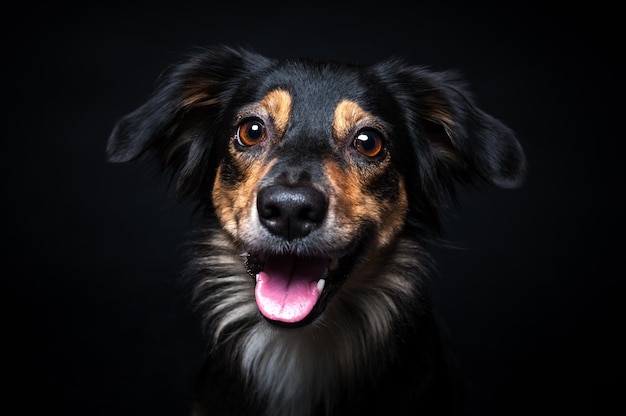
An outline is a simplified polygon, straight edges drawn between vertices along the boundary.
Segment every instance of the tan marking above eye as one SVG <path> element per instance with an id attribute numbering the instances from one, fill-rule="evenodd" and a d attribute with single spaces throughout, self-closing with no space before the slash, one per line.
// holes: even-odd
<path id="1" fill-rule="evenodd" d="M 360 105 L 350 100 L 342 100 L 337 106 L 334 113 L 333 122 L 333 133 L 336 138 L 343 139 L 351 132 L 360 121 L 370 119 L 375 119 L 372 115 L 360 107 Z"/>
<path id="2" fill-rule="evenodd" d="M 287 127 L 291 110 L 292 99 L 290 93 L 282 89 L 277 89 L 266 94 L 259 104 L 267 113 L 272 118 L 275 127 L 280 135 L 284 133 Z"/>
<path id="3" fill-rule="evenodd" d="M 339 145 L 348 143 L 361 154 L 371 159 L 382 159 L 386 153 L 386 149 L 384 131 L 380 121 L 370 113 L 366 111 L 357 103 L 349 100 L 343 100 L 337 106 L 334 113 L 333 122 L 333 133 Z"/>

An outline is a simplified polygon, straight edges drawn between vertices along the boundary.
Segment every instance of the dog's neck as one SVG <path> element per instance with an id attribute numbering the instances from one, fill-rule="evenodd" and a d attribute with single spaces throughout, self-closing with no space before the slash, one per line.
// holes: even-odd
<path id="1" fill-rule="evenodd" d="M 408 322 L 407 310 L 411 300 L 419 296 L 423 282 L 405 276 L 427 275 L 427 258 L 419 254 L 425 252 L 407 240 L 400 240 L 387 267 L 373 269 L 366 264 L 359 267 L 330 302 L 323 314 L 310 324 L 297 328 L 287 328 L 274 325 L 260 315 L 254 297 L 254 281 L 246 271 L 243 260 L 234 245 L 219 231 L 207 233 L 199 246 L 205 256 L 196 257 L 190 266 L 191 274 L 197 277 L 196 299 L 203 309 L 204 321 L 213 345 L 231 352 L 231 365 L 239 368 L 247 384 L 255 387 L 259 399 L 268 402 L 275 415 L 292 414 L 307 415 L 315 406 L 332 407 L 331 397 L 337 397 L 337 390 L 349 393 L 356 380 L 367 382 L 366 377 L 375 377 L 393 355 L 395 337 L 389 335 L 399 324 Z"/>

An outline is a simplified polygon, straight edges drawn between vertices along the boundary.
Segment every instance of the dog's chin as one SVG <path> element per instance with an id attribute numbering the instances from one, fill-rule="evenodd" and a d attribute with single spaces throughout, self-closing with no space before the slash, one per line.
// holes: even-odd
<path id="1" fill-rule="evenodd" d="M 341 256 L 326 254 L 320 254 L 305 256 L 294 254 L 283 254 L 263 252 L 259 253 L 248 252 L 246 258 L 246 267 L 249 274 L 255 281 L 255 296 L 260 313 L 270 323 L 277 326 L 293 328 L 310 325 L 322 316 L 328 304 L 346 281 L 359 257 L 353 253 Z"/>

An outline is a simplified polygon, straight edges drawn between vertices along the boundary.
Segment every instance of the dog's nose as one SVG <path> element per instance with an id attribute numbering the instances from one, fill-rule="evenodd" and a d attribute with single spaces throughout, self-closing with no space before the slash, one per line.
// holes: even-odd
<path id="1" fill-rule="evenodd" d="M 321 192 L 309 186 L 298 186 L 273 185 L 260 189 L 257 198 L 257 208 L 260 221 L 271 233 L 291 240 L 303 237 L 320 226 L 326 216 L 327 206 L 327 200 Z"/>

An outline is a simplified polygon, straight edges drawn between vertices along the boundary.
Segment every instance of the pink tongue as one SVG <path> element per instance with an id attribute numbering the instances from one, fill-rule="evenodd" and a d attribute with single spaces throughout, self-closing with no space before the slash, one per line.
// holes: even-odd
<path id="1" fill-rule="evenodd" d="M 272 256 L 265 263 L 264 271 L 258 273 L 255 294 L 259 310 L 268 319 L 290 323 L 298 322 L 306 318 L 315 305 L 319 296 L 317 285 L 318 280 L 322 277 L 328 265 L 328 260 L 316 258 L 301 258 L 293 256 Z"/>

